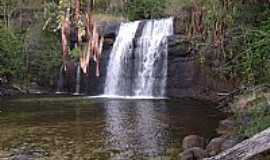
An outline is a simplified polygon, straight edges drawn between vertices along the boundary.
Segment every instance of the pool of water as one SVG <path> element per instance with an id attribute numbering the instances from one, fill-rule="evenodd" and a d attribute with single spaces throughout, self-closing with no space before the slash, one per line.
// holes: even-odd
<path id="1" fill-rule="evenodd" d="M 216 135 L 215 129 L 217 128 L 219 121 L 225 116 L 220 112 L 212 106 L 214 105 L 187 100 L 152 99 L 137 100 L 135 99 L 113 99 L 82 97 L 38 97 L 33 98 L 21 98 L 0 100 L 0 159 L 1 157 L 1 152 L 16 154 L 29 154 L 35 151 L 36 157 L 43 159 L 69 159 L 73 160 L 90 159 L 98 159 L 102 160 L 113 159 L 174 159 L 181 150 L 181 143 L 184 136 L 191 134 L 197 134 L 206 138 L 210 138 Z"/>

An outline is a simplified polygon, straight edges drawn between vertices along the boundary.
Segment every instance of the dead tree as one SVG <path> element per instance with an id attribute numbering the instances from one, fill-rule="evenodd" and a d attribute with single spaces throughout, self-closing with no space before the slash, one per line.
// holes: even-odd
<path id="1" fill-rule="evenodd" d="M 251 138 L 246 140 L 230 149 L 229 149 L 218 155 L 213 157 L 204 159 L 205 160 L 248 160 L 253 158 L 258 155 L 266 152 L 270 150 L 270 127 L 262 132 L 257 134 Z"/>

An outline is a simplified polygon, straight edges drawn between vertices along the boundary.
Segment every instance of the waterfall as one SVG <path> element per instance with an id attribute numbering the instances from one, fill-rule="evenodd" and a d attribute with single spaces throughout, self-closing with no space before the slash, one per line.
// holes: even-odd
<path id="1" fill-rule="evenodd" d="M 107 67 L 107 75 L 105 85 L 105 94 L 110 96 L 119 95 L 124 96 L 129 94 L 130 79 L 128 75 L 131 73 L 130 69 L 131 67 L 129 61 L 130 63 L 130 58 L 132 55 L 133 47 L 134 49 L 133 42 L 134 38 L 138 27 L 140 22 L 136 20 L 136 22 L 121 24 L 118 35 L 117 37 L 111 53 L 109 63 Z"/>
<path id="2" fill-rule="evenodd" d="M 147 21 L 143 29 L 142 34 L 137 43 L 137 48 L 135 54 L 136 57 L 138 57 L 135 62 L 135 66 L 137 73 L 135 80 L 135 86 L 134 88 L 135 96 L 155 96 L 160 97 L 165 96 L 165 92 L 167 76 L 167 37 L 173 34 L 173 18 L 167 18 L 169 19 L 153 20 Z"/>
<path id="3" fill-rule="evenodd" d="M 167 72 L 167 37 L 173 34 L 173 18 L 168 18 L 166 19 L 154 20 L 144 21 L 146 22 L 139 21 L 123 24 L 121 24 L 120 29 L 111 53 L 108 67 L 107 68 L 107 75 L 105 85 L 104 94 L 107 96 L 124 96 L 147 97 L 164 97 L 165 93 Z M 140 23 L 143 25 L 142 30 L 138 30 Z"/>
<path id="4" fill-rule="evenodd" d="M 74 95 L 79 95 L 80 94 L 80 90 L 81 76 L 81 68 L 80 64 L 77 64 L 76 80 L 75 92 Z"/>

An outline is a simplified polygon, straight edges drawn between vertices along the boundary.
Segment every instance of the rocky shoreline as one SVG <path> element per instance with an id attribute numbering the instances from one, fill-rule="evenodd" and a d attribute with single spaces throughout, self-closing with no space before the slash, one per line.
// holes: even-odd
<path id="1" fill-rule="evenodd" d="M 252 112 L 259 112 L 254 114 L 263 114 L 266 118 L 269 113 L 269 110 L 260 110 L 262 106 L 268 107 L 270 103 L 270 93 L 269 86 L 260 86 L 247 90 L 238 93 L 240 94 L 229 99 L 232 99 L 226 102 L 226 109 L 224 109 L 224 112 L 228 113 L 228 118 L 219 122 L 219 126 L 216 131 L 219 136 L 215 137 L 210 140 L 206 140 L 206 139 L 198 135 L 189 135 L 184 138 L 182 144 L 183 152 L 179 154 L 179 160 L 198 160 L 202 159 L 216 156 L 235 147 L 237 145 L 241 146 L 240 143 L 245 141 L 249 141 L 249 138 L 255 134 L 260 135 L 259 131 L 260 132 L 267 128 L 268 124 L 265 124 L 265 126 L 255 126 L 258 128 L 253 128 L 253 130 L 257 129 L 256 132 L 248 133 L 250 125 L 252 125 L 252 121 L 255 121 L 252 116 Z M 259 152 L 252 156 L 255 156 L 254 160 L 263 160 L 268 159 L 264 157 L 269 157 L 267 146 L 265 146 L 267 153 L 265 154 Z M 260 123 L 264 123 L 262 121 L 264 117 L 260 117 Z M 244 133 L 239 133 L 241 127 Z M 245 134 L 250 133 L 249 137 Z M 259 141 L 258 143 L 254 143 L 260 145 Z M 256 116 L 262 116 L 258 115 Z"/>
<path id="2" fill-rule="evenodd" d="M 218 129 L 217 128 L 218 137 L 215 137 L 208 141 L 204 138 L 198 135 L 189 135 L 184 138 L 182 144 L 183 152 L 179 155 L 179 159 L 184 160 L 197 160 L 209 157 L 214 156 L 228 149 L 233 147 L 237 144 L 244 140 L 245 139 L 239 136 L 235 135 L 234 134 L 234 130 L 236 126 L 236 123 L 230 118 L 220 121 Z"/>
<path id="3" fill-rule="evenodd" d="M 30 85 L 26 87 L 27 86 L 22 86 L 14 84 L 6 84 L 0 85 L 0 97 L 13 97 L 27 95 L 33 95 L 46 94 L 50 94 L 54 92 L 50 89 L 47 89 L 39 86 L 35 83 L 31 83 Z"/>

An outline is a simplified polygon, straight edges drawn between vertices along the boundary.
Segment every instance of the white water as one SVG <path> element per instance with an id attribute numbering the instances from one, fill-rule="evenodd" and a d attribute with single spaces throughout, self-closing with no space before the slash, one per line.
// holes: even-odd
<path id="1" fill-rule="evenodd" d="M 76 78 L 76 87 L 74 95 L 79 95 L 80 93 L 80 89 L 81 75 L 81 67 L 78 63 L 77 67 Z"/>
<path id="2" fill-rule="evenodd" d="M 173 34 L 173 18 L 167 18 L 169 19 L 154 20 L 148 21 L 145 25 L 140 38 L 138 42 L 138 46 L 137 48 L 136 55 L 138 55 L 138 60 L 136 60 L 136 65 L 138 74 L 135 80 L 135 86 L 134 90 L 135 92 L 135 96 L 165 96 L 165 92 L 167 77 L 167 37 Z"/>
<path id="3" fill-rule="evenodd" d="M 155 20 L 151 20 L 144 22 L 137 21 L 135 22 L 123 24 L 121 26 L 112 51 L 110 57 L 109 64 L 107 68 L 107 74 L 104 92 L 104 97 L 135 97 L 138 99 L 143 98 L 164 97 L 166 93 L 167 67 L 167 37 L 173 34 L 173 18 L 166 18 L 168 19 Z M 139 23 L 144 23 L 143 26 L 142 31 L 138 31 Z M 139 36 L 136 40 L 135 38 L 139 32 Z"/>
<path id="4" fill-rule="evenodd" d="M 131 100 L 165 100 L 168 98 L 164 97 L 160 97 L 146 96 L 120 96 L 114 95 L 116 96 L 106 95 L 100 95 L 98 96 L 88 96 L 85 98 L 90 99 L 116 99 Z"/>
<path id="5" fill-rule="evenodd" d="M 119 33 L 117 37 L 111 53 L 110 55 L 110 59 L 109 64 L 107 68 L 107 75 L 105 85 L 104 93 L 109 96 L 118 95 L 124 95 L 128 93 L 126 93 L 127 87 L 129 82 L 126 80 L 128 69 L 128 57 L 132 54 L 133 46 L 133 41 L 138 27 L 140 22 L 136 20 L 136 22 L 121 24 L 119 31 Z"/>

